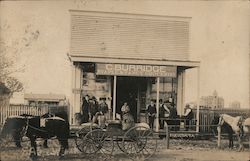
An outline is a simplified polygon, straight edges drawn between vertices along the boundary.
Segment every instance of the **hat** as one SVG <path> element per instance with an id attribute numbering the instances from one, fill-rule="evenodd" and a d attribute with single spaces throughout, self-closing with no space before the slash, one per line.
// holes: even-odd
<path id="1" fill-rule="evenodd" d="M 100 97 L 99 100 L 106 100 L 106 98 L 104 97 Z"/>
<path id="2" fill-rule="evenodd" d="M 165 100 L 164 103 L 171 103 L 169 100 Z"/>
<path id="3" fill-rule="evenodd" d="M 91 99 L 93 100 L 96 100 L 96 97 L 94 96 L 93 95 Z"/>
<path id="4" fill-rule="evenodd" d="M 154 99 L 152 99 L 149 101 L 156 102 L 156 100 Z"/>

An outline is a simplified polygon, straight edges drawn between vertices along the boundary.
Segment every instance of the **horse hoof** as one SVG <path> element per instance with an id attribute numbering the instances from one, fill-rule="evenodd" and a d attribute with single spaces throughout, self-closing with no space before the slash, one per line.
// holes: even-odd
<path id="1" fill-rule="evenodd" d="M 30 155 L 31 160 L 37 160 L 37 156 L 33 154 Z"/>
<path id="2" fill-rule="evenodd" d="M 64 155 L 60 155 L 62 156 L 59 156 L 59 160 L 60 160 L 64 159 Z"/>

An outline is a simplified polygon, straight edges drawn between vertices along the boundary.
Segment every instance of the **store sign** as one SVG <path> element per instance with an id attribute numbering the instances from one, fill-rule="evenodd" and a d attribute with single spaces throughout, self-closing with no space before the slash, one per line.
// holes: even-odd
<path id="1" fill-rule="evenodd" d="M 169 66 L 150 65 L 144 65 L 126 64 L 111 64 L 97 63 L 96 66 L 96 74 L 99 75 L 108 75 L 127 76 L 135 76 L 154 77 L 176 77 L 177 73 L 177 67 Z"/>

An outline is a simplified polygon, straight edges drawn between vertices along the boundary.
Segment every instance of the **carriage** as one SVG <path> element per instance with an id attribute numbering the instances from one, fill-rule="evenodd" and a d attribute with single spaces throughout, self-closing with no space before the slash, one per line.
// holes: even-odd
<path id="1" fill-rule="evenodd" d="M 71 130 L 74 136 L 76 145 L 79 151 L 87 155 L 96 155 L 97 153 L 101 153 L 108 157 L 112 156 L 114 153 L 115 147 L 117 147 L 125 154 L 129 157 L 133 159 L 138 158 L 148 159 L 156 152 L 157 146 L 158 135 L 152 131 L 146 123 L 138 123 L 134 126 L 126 130 L 122 130 L 121 122 L 118 120 L 109 120 L 106 124 L 105 129 L 93 123 L 86 123 L 76 127 L 72 127 Z"/>

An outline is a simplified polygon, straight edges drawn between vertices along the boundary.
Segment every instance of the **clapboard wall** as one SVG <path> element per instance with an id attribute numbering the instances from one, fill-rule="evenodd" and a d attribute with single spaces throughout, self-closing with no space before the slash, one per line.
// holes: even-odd
<path id="1" fill-rule="evenodd" d="M 109 57 L 114 58 L 154 59 L 167 60 L 188 60 L 189 46 L 189 26 L 190 18 L 182 17 L 155 16 L 149 15 L 144 15 L 126 14 L 118 13 L 96 12 L 81 11 L 71 10 L 71 41 L 70 54 L 73 56 Z"/>

